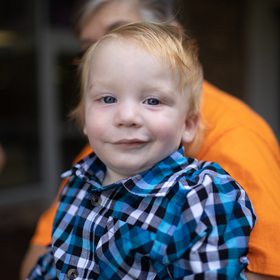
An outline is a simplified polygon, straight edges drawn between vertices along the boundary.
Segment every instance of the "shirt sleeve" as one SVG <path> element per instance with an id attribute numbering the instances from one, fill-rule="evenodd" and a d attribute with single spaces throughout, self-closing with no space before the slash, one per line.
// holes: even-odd
<path id="1" fill-rule="evenodd" d="M 280 178 L 280 166 L 268 147 L 255 133 L 249 132 L 242 126 L 230 131 L 217 140 L 214 145 L 209 148 L 204 156 L 204 160 L 214 161 L 219 163 L 245 190 L 248 194 L 253 204 L 255 210 L 257 214 L 258 220 L 249 240 L 249 252 L 248 257 L 250 261 L 248 269 L 256 273 L 280 276 L 280 260 L 279 247 L 274 245 L 280 243 L 280 221 L 274 218 L 280 215 L 280 202 L 279 204 L 280 190 L 279 186 Z M 274 151 L 277 153 L 277 146 Z"/>
<path id="2" fill-rule="evenodd" d="M 56 277 L 56 272 L 53 254 L 50 246 L 47 247 L 48 252 L 44 255 L 40 257 L 36 265 L 31 272 L 29 276 L 26 280 L 58 280 L 57 275 Z"/>
<path id="3" fill-rule="evenodd" d="M 210 174 L 203 174 L 200 179 L 201 183 L 198 187 L 191 190 L 187 193 L 187 198 L 182 210 L 182 214 L 179 222 L 167 248 L 167 253 L 164 259 L 164 265 L 166 265 L 172 279 L 187 279 L 192 275 L 200 278 L 190 278 L 193 279 L 246 279 L 244 276 L 244 269 L 249 263 L 247 256 L 248 250 L 249 235 L 255 223 L 256 219 L 254 211 L 250 201 L 246 193 L 230 176 L 225 173 L 218 176 L 212 176 L 212 170 Z M 210 168 L 218 169 L 222 174 L 223 170 L 215 164 Z"/>

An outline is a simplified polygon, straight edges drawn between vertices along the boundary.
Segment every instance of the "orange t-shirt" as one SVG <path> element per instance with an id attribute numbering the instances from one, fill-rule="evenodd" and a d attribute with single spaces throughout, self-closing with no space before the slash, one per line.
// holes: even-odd
<path id="1" fill-rule="evenodd" d="M 253 203 L 258 219 L 256 225 L 251 234 L 249 242 L 249 270 L 253 272 L 271 275 L 280 276 L 280 253 L 277 244 L 280 244 L 280 222 L 278 218 L 280 215 L 280 151 L 278 143 L 273 133 L 264 120 L 241 101 L 219 90 L 205 81 L 203 85 L 203 94 L 201 104 L 201 110 L 203 118 L 205 121 L 205 138 L 199 152 L 195 157 L 199 160 L 203 160 L 217 162 L 246 190 Z M 30 243 L 37 244 L 46 245 L 51 242 L 51 235 L 52 223 L 55 215 L 56 209 L 57 198 L 52 205 L 41 217 L 38 223 L 36 231 Z M 91 146 L 87 145 L 75 160 L 77 161 L 92 152 Z M 61 185 L 60 190 L 64 187 L 68 180 L 64 180 Z"/>

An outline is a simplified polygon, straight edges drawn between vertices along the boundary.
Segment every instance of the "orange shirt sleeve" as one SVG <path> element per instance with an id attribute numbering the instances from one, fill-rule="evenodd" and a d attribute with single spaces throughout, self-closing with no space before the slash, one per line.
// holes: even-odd
<path id="1" fill-rule="evenodd" d="M 216 88 L 205 82 L 203 90 L 203 97 L 201 107 L 202 113 L 206 121 L 205 139 L 199 153 L 196 157 L 200 160 L 205 160 L 217 162 L 246 190 L 254 206 L 257 216 L 257 223 L 251 234 L 249 242 L 249 270 L 256 273 L 280 276 L 280 256 L 278 243 L 280 245 L 280 222 L 278 218 L 280 214 L 280 152 L 279 145 L 273 133 L 270 128 L 262 118 L 254 112 L 245 104 L 239 100 L 222 92 Z"/>
<path id="2" fill-rule="evenodd" d="M 50 244 L 51 242 L 51 236 L 52 226 L 56 212 L 56 208 L 59 196 L 60 193 L 66 184 L 68 182 L 69 178 L 63 180 L 60 186 L 58 194 L 54 201 L 51 205 L 41 216 L 37 224 L 37 226 L 34 234 L 30 242 L 32 244 L 36 244 L 46 246 Z M 89 144 L 87 145 L 86 145 L 75 159 L 74 162 L 77 162 L 84 157 L 92 152 L 92 150 Z"/>

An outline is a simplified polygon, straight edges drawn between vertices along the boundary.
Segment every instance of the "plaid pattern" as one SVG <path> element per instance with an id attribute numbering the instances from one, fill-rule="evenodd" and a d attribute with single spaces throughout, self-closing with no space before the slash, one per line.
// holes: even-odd
<path id="1" fill-rule="evenodd" d="M 106 169 L 103 163 L 93 154 L 83 159 L 63 176 L 73 176 L 61 194 L 53 229 L 52 245 L 49 249 L 49 253 L 42 257 L 28 279 L 158 279 L 244 279 L 243 270 L 248 264 L 247 258 L 249 234 L 255 223 L 256 217 L 250 201 L 244 190 L 216 163 L 200 162 L 191 158 L 185 158 L 182 148 L 149 170 L 130 178 L 102 188 L 101 183 Z M 55 268 L 57 277 L 53 277 Z"/>

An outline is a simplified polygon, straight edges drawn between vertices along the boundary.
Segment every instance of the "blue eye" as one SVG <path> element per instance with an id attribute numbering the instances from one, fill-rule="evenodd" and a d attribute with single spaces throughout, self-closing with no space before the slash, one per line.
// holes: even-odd
<path id="1" fill-rule="evenodd" d="M 159 100 L 158 100 L 154 98 L 150 98 L 144 101 L 146 102 L 143 103 L 150 105 L 158 105 L 160 103 Z"/>
<path id="2" fill-rule="evenodd" d="M 117 100 L 113 97 L 111 96 L 107 96 L 105 97 L 104 97 L 100 100 L 103 102 L 108 104 L 113 103 L 117 102 L 115 101 Z"/>

